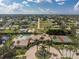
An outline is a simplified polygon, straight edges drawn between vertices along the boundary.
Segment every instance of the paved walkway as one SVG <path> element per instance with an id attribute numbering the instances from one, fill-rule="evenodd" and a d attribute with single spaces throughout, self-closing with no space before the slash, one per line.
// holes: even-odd
<path id="1" fill-rule="evenodd" d="M 35 46 L 31 48 L 25 53 L 27 54 L 25 54 L 27 59 L 37 59 L 35 56 L 36 50 L 37 52 L 37 47 Z M 51 58 L 49 59 L 54 59 L 59 58 L 60 59 L 61 55 L 58 50 L 57 50 L 54 48 L 50 47 L 50 51 L 52 54 Z M 57 54 L 57 56 L 53 56 L 53 54 Z"/>
<path id="2" fill-rule="evenodd" d="M 26 55 L 26 59 L 37 59 L 35 56 L 35 54 L 37 50 L 36 46 L 35 46 L 33 47 L 32 47 L 27 51 L 25 55 Z"/>

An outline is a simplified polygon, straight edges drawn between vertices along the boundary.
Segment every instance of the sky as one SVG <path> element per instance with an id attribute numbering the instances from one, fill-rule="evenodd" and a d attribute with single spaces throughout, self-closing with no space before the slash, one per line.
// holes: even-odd
<path id="1" fill-rule="evenodd" d="M 79 0 L 0 0 L 0 14 L 78 14 L 79 16 Z"/>

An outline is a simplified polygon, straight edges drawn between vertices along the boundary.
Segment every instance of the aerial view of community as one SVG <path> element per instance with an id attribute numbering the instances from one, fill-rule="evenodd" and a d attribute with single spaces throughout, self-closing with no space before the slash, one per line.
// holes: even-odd
<path id="1" fill-rule="evenodd" d="M 79 59 L 79 0 L 0 0 L 0 59 Z"/>

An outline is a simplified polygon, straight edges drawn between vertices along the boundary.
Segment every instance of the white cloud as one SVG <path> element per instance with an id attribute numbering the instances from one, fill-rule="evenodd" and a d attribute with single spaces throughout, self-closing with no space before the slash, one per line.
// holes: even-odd
<path id="1" fill-rule="evenodd" d="M 47 14 L 51 14 L 58 13 L 56 11 L 49 9 L 50 8 L 44 9 L 39 7 L 38 9 L 39 9 L 41 13 Z"/>
<path id="2" fill-rule="evenodd" d="M 27 5 L 29 5 L 27 1 L 24 1 L 22 3 L 16 3 L 16 2 L 13 2 L 12 4 L 8 5 L 4 3 L 5 2 L 4 0 L 0 0 L 0 14 L 34 14 L 34 13 L 38 13 L 38 11 L 36 10 L 29 9 L 26 7 Z M 24 3 L 26 6 L 24 6 Z M 24 8 L 25 7 L 25 8 Z"/>
<path id="3" fill-rule="evenodd" d="M 58 5 L 63 5 L 64 4 L 66 0 L 54 0 L 56 1 Z"/>
<path id="4" fill-rule="evenodd" d="M 66 1 L 64 0 L 54 0 L 57 2 Z"/>
<path id="5" fill-rule="evenodd" d="M 38 8 L 41 12 L 45 12 L 45 10 L 39 7 Z"/>
<path id="6" fill-rule="evenodd" d="M 39 3 L 44 2 L 52 3 L 52 0 L 26 0 L 29 2 Z"/>
<path id="7" fill-rule="evenodd" d="M 36 9 L 30 8 L 28 8 L 29 5 L 30 7 L 29 2 L 39 3 L 44 2 L 52 3 L 52 0 L 32 0 L 22 1 L 21 3 L 11 2 L 13 3 L 8 5 L 4 3 L 6 1 L 4 0 L 0 0 L 0 15 L 1 13 L 4 14 L 15 14 L 13 13 L 17 14 L 15 13 L 21 14 L 19 13 L 26 14 L 49 14 L 56 13 L 56 12 L 52 10 L 47 8 L 48 9 L 44 8 L 46 9 L 42 8 L 40 8 L 40 7 Z M 27 6 L 27 7 L 26 8 L 26 6 Z M 25 7 L 25 8 L 24 9 L 24 7 Z"/>
<path id="8" fill-rule="evenodd" d="M 74 5 L 74 10 L 77 11 L 79 11 L 79 0 L 75 6 Z"/>
<path id="9" fill-rule="evenodd" d="M 7 6 L 3 3 L 4 1 L 5 0 L 0 0 L 0 5 L 1 7 L 5 7 Z"/>
<path id="10" fill-rule="evenodd" d="M 66 2 L 60 2 L 56 4 L 62 5 Z"/>
<path id="11" fill-rule="evenodd" d="M 0 13 L 8 14 L 11 13 L 15 13 L 16 11 L 21 9 L 22 7 L 23 9 L 23 5 L 22 4 L 13 2 L 11 5 L 8 5 L 4 3 L 6 1 L 4 0 L 0 0 Z"/>
<path id="12" fill-rule="evenodd" d="M 8 5 L 6 8 L 8 13 L 12 13 L 18 10 L 24 6 L 18 3 L 13 3 L 12 5 Z"/>
<path id="13" fill-rule="evenodd" d="M 25 4 L 29 3 L 26 1 L 21 2 L 24 4 Z"/>
<path id="14" fill-rule="evenodd" d="M 27 1 L 23 1 L 22 4 L 26 5 L 27 7 L 31 7 L 30 6 Z"/>
<path id="15" fill-rule="evenodd" d="M 27 0 L 28 2 L 32 2 L 39 3 L 43 1 L 44 0 Z"/>
<path id="16" fill-rule="evenodd" d="M 26 0 L 29 2 L 34 1 L 32 0 Z"/>
<path id="17" fill-rule="evenodd" d="M 47 2 L 52 3 L 52 0 L 46 0 Z"/>

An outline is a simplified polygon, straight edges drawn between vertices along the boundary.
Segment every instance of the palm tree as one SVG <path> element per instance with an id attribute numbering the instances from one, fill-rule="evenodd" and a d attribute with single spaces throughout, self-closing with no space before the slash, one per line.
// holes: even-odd
<path id="1" fill-rule="evenodd" d="M 64 45 L 62 45 L 59 47 L 61 50 L 62 56 L 63 58 L 64 50 Z"/>
<path id="2" fill-rule="evenodd" d="M 39 42 L 36 38 L 35 41 L 35 42 L 37 46 L 37 50 L 38 52 L 38 48 Z"/>
<path id="3" fill-rule="evenodd" d="M 27 48 L 30 48 L 31 44 L 31 42 L 32 38 L 29 38 L 28 40 L 28 44 Z"/>
<path id="4" fill-rule="evenodd" d="M 73 49 L 73 53 L 71 57 L 72 59 L 74 55 L 77 51 L 78 49 L 74 44 Z"/>
<path id="5" fill-rule="evenodd" d="M 44 37 L 42 36 L 41 35 L 40 39 L 43 45 L 43 43 Z"/>
<path id="6" fill-rule="evenodd" d="M 48 49 L 50 52 L 50 48 L 51 44 L 49 40 L 48 41 Z"/>
<path id="7" fill-rule="evenodd" d="M 64 46 L 66 50 L 66 58 L 67 56 L 68 50 L 68 46 Z"/>
<path id="8" fill-rule="evenodd" d="M 20 44 L 20 41 L 18 39 L 17 44 Z"/>
<path id="9" fill-rule="evenodd" d="M 73 47 L 71 44 L 69 47 L 68 45 L 68 48 L 70 52 L 70 56 L 69 57 L 73 56 L 72 55 Z"/>

